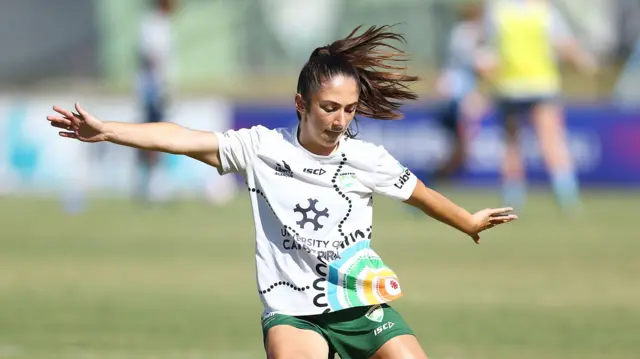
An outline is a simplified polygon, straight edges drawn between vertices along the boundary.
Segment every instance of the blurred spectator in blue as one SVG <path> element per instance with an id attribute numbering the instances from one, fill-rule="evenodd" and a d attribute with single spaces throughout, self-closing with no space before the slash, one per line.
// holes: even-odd
<path id="1" fill-rule="evenodd" d="M 478 4 L 467 4 L 460 7 L 460 21 L 455 24 L 451 31 L 447 51 L 447 61 L 437 81 L 437 89 L 439 94 L 445 97 L 445 102 L 437 116 L 437 121 L 446 131 L 451 140 L 452 148 L 450 155 L 433 173 L 433 180 L 437 181 L 448 178 L 458 170 L 465 162 L 469 142 L 474 128 L 486 108 L 484 98 L 478 90 L 477 85 L 478 75 L 477 70 L 478 66 L 482 66 L 482 62 L 485 57 L 482 52 L 482 6 Z"/>
<path id="2" fill-rule="evenodd" d="M 139 66 L 138 71 L 138 96 L 143 114 L 143 122 L 158 122 L 165 121 L 167 109 L 170 98 L 171 89 L 174 84 L 173 58 L 174 52 L 174 47 L 172 35 L 171 17 L 176 5 L 176 0 L 153 0 L 152 6 L 143 17 L 140 25 L 138 43 Z M 137 194 L 146 200 L 153 199 L 154 195 L 153 181 L 156 167 L 159 161 L 159 156 L 157 152 L 149 151 L 139 151 L 140 179 Z"/>

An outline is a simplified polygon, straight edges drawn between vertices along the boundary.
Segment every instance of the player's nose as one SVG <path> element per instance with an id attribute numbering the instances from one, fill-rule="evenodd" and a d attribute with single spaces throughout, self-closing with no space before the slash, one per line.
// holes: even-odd
<path id="1" fill-rule="evenodd" d="M 343 110 L 339 111 L 338 112 L 334 118 L 332 124 L 332 130 L 337 131 L 341 130 L 345 128 L 348 120 L 347 115 L 347 113 Z"/>

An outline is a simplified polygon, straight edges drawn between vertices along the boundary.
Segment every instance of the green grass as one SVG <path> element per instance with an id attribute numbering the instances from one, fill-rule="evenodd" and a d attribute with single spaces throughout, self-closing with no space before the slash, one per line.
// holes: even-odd
<path id="1" fill-rule="evenodd" d="M 247 199 L 243 196 L 223 209 L 200 203 L 179 203 L 151 209 L 122 201 L 93 201 L 86 213 L 72 217 L 61 212 L 56 201 L 0 198 L 0 358 L 34 359 L 127 358 L 262 358 L 260 319 L 261 307 L 254 282 L 253 231 Z M 386 199 L 377 202 L 374 246 L 401 278 L 406 295 L 395 304 L 416 332 L 431 359 L 483 359 L 532 358 L 559 359 L 640 358 L 640 237 L 636 229 L 640 213 L 640 193 L 603 191 L 587 193 L 585 214 L 578 218 L 561 217 L 549 195 L 534 194 L 518 222 L 486 233 L 480 246 L 455 231 L 426 218 L 418 217 Z M 496 194 L 447 190 L 446 194 L 472 210 L 496 204 Z"/>

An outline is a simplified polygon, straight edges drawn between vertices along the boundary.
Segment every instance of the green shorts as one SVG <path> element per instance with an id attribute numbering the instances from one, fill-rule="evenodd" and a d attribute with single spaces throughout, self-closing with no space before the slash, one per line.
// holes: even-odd
<path id="1" fill-rule="evenodd" d="M 323 336 L 329 345 L 331 359 L 336 352 L 343 359 L 359 359 L 370 358 L 381 346 L 394 337 L 407 334 L 415 335 L 398 312 L 388 305 L 380 305 L 352 308 L 329 313 L 309 316 L 291 316 L 279 314 L 269 315 L 262 319 L 263 338 L 265 341 L 268 331 L 272 328 L 279 325 L 289 325 L 299 329 L 314 331 Z"/>

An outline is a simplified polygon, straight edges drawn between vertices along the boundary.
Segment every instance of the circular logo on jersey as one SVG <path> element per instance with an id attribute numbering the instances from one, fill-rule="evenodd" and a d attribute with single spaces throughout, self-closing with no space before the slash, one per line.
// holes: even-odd
<path id="1" fill-rule="evenodd" d="M 343 187 L 347 187 L 348 188 L 352 186 L 352 185 L 356 183 L 356 177 L 355 173 L 342 173 L 338 175 L 338 180 Z"/>
<path id="2" fill-rule="evenodd" d="M 394 297 L 400 294 L 401 292 L 400 284 L 399 283 L 396 279 L 397 278 L 390 277 L 392 278 L 385 278 L 384 283 L 384 289 L 385 287 L 387 292 L 390 296 Z"/>
<path id="3" fill-rule="evenodd" d="M 371 249 L 369 240 L 361 240 L 341 253 L 341 258 L 330 263 L 327 288 L 327 298 L 331 309 L 336 310 L 357 306 L 374 305 L 391 301 L 399 298 L 402 294 L 402 290 L 396 275 L 390 268 L 386 266 L 378 255 Z"/>

